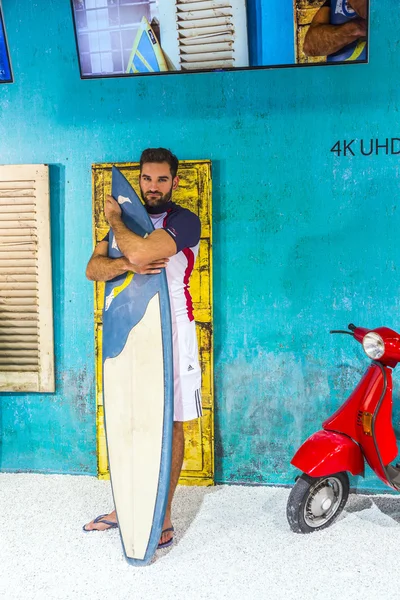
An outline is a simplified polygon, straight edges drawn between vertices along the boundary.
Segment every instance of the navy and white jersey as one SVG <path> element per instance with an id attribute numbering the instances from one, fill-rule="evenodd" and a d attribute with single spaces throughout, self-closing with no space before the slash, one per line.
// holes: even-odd
<path id="1" fill-rule="evenodd" d="M 175 241 L 177 248 L 177 253 L 169 259 L 166 270 L 170 299 L 172 323 L 194 321 L 192 300 L 190 292 L 190 279 L 198 253 L 200 241 L 201 226 L 199 217 L 193 212 L 170 201 L 157 209 L 163 211 L 153 215 L 154 208 L 147 211 L 155 229 L 164 229 Z M 107 233 L 103 241 L 108 241 L 109 237 Z"/>
<path id="2" fill-rule="evenodd" d="M 190 279 L 198 253 L 200 240 L 201 226 L 199 217 L 191 211 L 171 202 L 163 206 L 163 213 L 149 214 L 155 229 L 164 228 L 174 240 L 177 246 L 177 253 L 169 259 L 166 269 L 171 305 L 172 322 L 189 322 L 194 320 L 192 299 L 190 292 Z"/>
<path id="3" fill-rule="evenodd" d="M 359 39 L 349 44 L 327 57 L 328 62 L 349 61 L 353 62 L 367 59 L 367 44 L 365 39 Z M 330 24 L 335 25 L 340 25 L 360 17 L 350 5 L 348 0 L 326 0 L 323 6 L 330 8 Z"/>

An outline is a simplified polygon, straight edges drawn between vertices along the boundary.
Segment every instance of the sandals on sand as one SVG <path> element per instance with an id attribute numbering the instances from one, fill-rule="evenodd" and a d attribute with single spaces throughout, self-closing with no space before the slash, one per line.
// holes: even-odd
<path id="1" fill-rule="evenodd" d="M 109 526 L 106 530 L 111 529 L 118 528 L 118 523 L 110 521 L 104 519 L 105 516 L 107 516 L 105 513 L 104 515 L 100 515 L 94 519 L 93 523 L 103 523 Z M 94 529 L 86 529 L 86 528 L 85 524 L 83 527 L 83 531 L 87 532 L 96 531 L 100 531 L 102 530 Z"/>
<path id="2" fill-rule="evenodd" d="M 161 543 L 158 544 L 158 549 L 163 549 L 168 547 L 172 544 L 174 540 L 174 536 L 172 536 L 167 542 Z M 167 528 L 162 531 L 161 536 L 165 533 L 170 532 L 168 531 L 174 532 L 174 527 L 169 527 L 171 528 Z"/>
<path id="3" fill-rule="evenodd" d="M 100 515 L 94 519 L 93 523 L 103 523 L 108 525 L 107 530 L 111 529 L 118 528 L 118 523 L 103 519 L 108 515 L 104 514 L 105 515 Z M 173 535 L 169 540 L 163 543 L 159 543 L 157 549 L 163 549 L 168 547 L 173 544 L 174 539 Z M 84 532 L 99 531 L 106 531 L 104 530 L 100 530 L 95 528 L 93 529 L 86 529 L 85 524 L 82 528 Z M 161 536 L 168 532 L 174 532 L 174 527 L 170 527 L 163 530 Z"/>

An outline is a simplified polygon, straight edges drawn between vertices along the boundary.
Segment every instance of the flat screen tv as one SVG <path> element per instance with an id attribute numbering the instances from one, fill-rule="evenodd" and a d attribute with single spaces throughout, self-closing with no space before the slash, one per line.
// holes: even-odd
<path id="1" fill-rule="evenodd" d="M 10 83 L 13 81 L 10 61 L 6 36 L 3 15 L 2 7 L 0 2 L 0 83 Z"/>
<path id="2" fill-rule="evenodd" d="M 81 74 L 82 78 L 112 77 L 270 68 L 280 67 L 366 63 L 368 59 L 368 0 L 129 0 L 71 0 L 73 19 Z"/>

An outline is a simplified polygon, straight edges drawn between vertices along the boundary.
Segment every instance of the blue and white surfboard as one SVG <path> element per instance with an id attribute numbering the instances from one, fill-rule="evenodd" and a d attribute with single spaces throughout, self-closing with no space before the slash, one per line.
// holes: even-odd
<path id="1" fill-rule="evenodd" d="M 170 306 L 165 269 L 158 275 L 139 275 L 128 272 L 106 283 L 103 316 L 103 385 L 106 434 L 112 489 L 122 542 L 126 558 L 133 565 L 148 565 L 156 550 L 160 538 L 167 502 L 170 476 L 173 418 L 173 366 Z M 121 205 L 123 221 L 130 230 L 143 237 L 153 231 L 153 225 L 145 209 L 134 190 L 117 168 L 112 168 L 112 195 Z M 116 258 L 122 256 L 111 229 L 109 241 L 109 257 Z"/>

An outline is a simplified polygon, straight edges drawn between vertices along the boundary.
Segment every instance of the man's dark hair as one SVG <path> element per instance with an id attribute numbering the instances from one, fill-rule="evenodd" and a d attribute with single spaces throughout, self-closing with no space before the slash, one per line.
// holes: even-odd
<path id="1" fill-rule="evenodd" d="M 148 148 L 142 152 L 140 159 L 140 172 L 142 172 L 143 164 L 148 163 L 160 163 L 167 162 L 170 168 L 172 178 L 175 178 L 177 174 L 179 163 L 178 159 L 170 150 L 163 148 Z"/>

